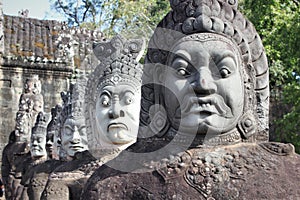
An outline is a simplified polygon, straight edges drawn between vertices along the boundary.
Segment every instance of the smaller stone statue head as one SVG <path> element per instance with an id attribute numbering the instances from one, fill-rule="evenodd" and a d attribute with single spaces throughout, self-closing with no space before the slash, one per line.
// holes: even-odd
<path id="1" fill-rule="evenodd" d="M 38 77 L 38 75 L 34 75 L 33 77 L 26 79 L 25 84 L 25 88 L 24 86 L 25 93 L 38 94 L 42 93 L 41 92 L 41 83 Z"/>
<path id="2" fill-rule="evenodd" d="M 64 151 L 67 155 L 72 158 L 77 152 L 82 152 L 88 150 L 88 149 L 85 120 L 84 113 L 84 93 L 86 85 L 86 80 L 83 76 L 82 78 L 78 79 L 75 84 L 71 84 L 70 91 L 66 93 L 62 93 L 62 96 L 64 103 L 60 117 L 60 137 L 61 147 L 60 151 Z"/>
<path id="3" fill-rule="evenodd" d="M 51 120 L 48 125 L 47 128 L 46 146 L 46 148 L 48 155 L 49 158 L 58 158 L 58 152 L 56 148 L 55 150 L 54 139 L 55 135 L 57 135 L 59 130 L 58 129 L 58 118 L 62 108 L 61 107 L 60 105 L 56 105 L 56 107 L 51 109 Z"/>
<path id="4" fill-rule="evenodd" d="M 76 152 L 81 152 L 87 150 L 88 150 L 87 144 L 86 133 L 85 119 L 81 116 L 82 117 L 69 117 L 65 122 L 63 125 L 63 129 L 61 131 L 61 143 L 62 147 L 66 152 L 68 156 L 74 156 Z"/>
<path id="5" fill-rule="evenodd" d="M 140 39 L 127 40 L 121 36 L 116 36 L 108 42 L 102 42 L 94 45 L 94 53 L 101 62 L 91 74 L 88 83 L 86 95 L 86 101 L 88 105 L 87 110 L 87 120 L 88 128 L 89 146 L 91 151 L 95 157 L 99 157 L 96 152 L 102 149 L 124 149 L 131 144 L 136 141 L 139 123 L 140 102 L 141 92 L 141 87 L 142 65 L 138 63 L 142 51 L 144 47 L 144 41 Z"/>
<path id="6" fill-rule="evenodd" d="M 37 117 L 35 126 L 32 129 L 31 140 L 30 144 L 30 148 L 31 156 L 34 158 L 44 157 L 47 156 L 46 147 L 46 143 L 47 125 L 48 123 L 50 118 L 49 114 L 48 114 L 41 112 L 40 112 Z"/>

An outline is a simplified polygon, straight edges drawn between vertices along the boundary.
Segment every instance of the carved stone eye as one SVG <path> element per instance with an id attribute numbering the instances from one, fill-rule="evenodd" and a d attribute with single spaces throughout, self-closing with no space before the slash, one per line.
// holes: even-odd
<path id="1" fill-rule="evenodd" d="M 187 75 L 187 71 L 183 69 L 178 69 L 177 72 L 178 75 L 183 76 Z"/>
<path id="2" fill-rule="evenodd" d="M 101 102 L 102 106 L 106 107 L 110 106 L 110 100 L 108 96 L 104 95 L 103 97 L 102 95 Z"/>
<path id="3" fill-rule="evenodd" d="M 220 70 L 220 74 L 222 78 L 224 78 L 228 77 L 231 73 L 232 72 L 227 69 L 228 68 L 222 67 Z"/>
<path id="4" fill-rule="evenodd" d="M 125 97 L 125 103 L 128 105 L 133 103 L 133 99 L 130 97 Z"/>
<path id="5" fill-rule="evenodd" d="M 106 99 L 102 101 L 102 105 L 105 107 L 109 106 L 110 105 L 108 99 L 107 101 Z"/>

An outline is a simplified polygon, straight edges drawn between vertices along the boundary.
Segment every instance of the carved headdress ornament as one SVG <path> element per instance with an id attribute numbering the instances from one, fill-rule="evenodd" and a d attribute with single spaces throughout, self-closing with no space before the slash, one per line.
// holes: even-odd
<path id="1" fill-rule="evenodd" d="M 72 83 L 71 82 L 69 91 L 61 93 L 61 97 L 63 101 L 63 103 L 60 122 L 64 122 L 67 118 L 77 117 L 84 116 L 84 95 L 87 81 L 85 77 L 81 77 L 76 80 L 76 83 Z"/>
<path id="2" fill-rule="evenodd" d="M 56 131 L 58 127 L 56 126 L 58 126 L 58 122 L 59 116 L 62 110 L 62 109 L 61 105 L 57 105 L 51 109 L 51 120 L 48 125 L 47 128 L 47 132 L 49 133 L 53 131 Z M 52 132 L 51 134 L 53 134 Z"/>
<path id="3" fill-rule="evenodd" d="M 142 55 L 145 47 L 145 43 L 143 39 L 132 39 L 128 40 L 119 35 L 117 35 L 108 42 L 102 42 L 93 44 L 94 50 L 94 54 L 101 62 L 90 75 L 88 83 L 87 92 L 87 97 L 91 97 L 94 99 L 91 101 L 95 101 L 99 92 L 103 86 L 108 85 L 116 85 L 120 82 L 125 82 L 130 83 L 137 88 L 139 88 L 141 84 L 141 80 L 143 71 L 142 65 L 138 62 Z"/>
<path id="4" fill-rule="evenodd" d="M 32 133 L 31 133 L 32 135 L 41 134 L 46 136 L 47 132 L 47 126 L 50 120 L 50 116 L 49 113 L 47 113 L 39 112 L 36 119 L 36 122 L 33 128 L 32 129 Z"/>
<path id="5" fill-rule="evenodd" d="M 232 44 L 236 45 L 240 53 L 242 62 L 240 70 L 242 74 L 244 83 L 245 99 L 243 115 L 239 121 L 238 128 L 244 140 L 253 141 L 268 141 L 268 118 L 269 96 L 269 87 L 268 83 L 269 77 L 267 59 L 261 40 L 254 27 L 237 9 L 237 0 L 170 0 L 172 11 L 169 12 L 158 25 L 149 43 L 148 52 L 146 56 L 146 63 L 166 65 L 168 56 L 174 44 L 183 38 L 186 40 L 192 40 L 192 37 L 198 37 L 198 40 L 202 40 L 206 33 L 211 36 L 216 35 L 220 35 L 230 40 Z M 140 121 L 146 126 L 153 122 L 149 119 L 157 119 L 147 113 L 151 106 L 158 103 L 159 96 L 159 92 L 154 92 L 156 86 L 148 84 L 142 88 L 142 97 L 151 96 L 149 93 L 154 93 L 152 98 L 142 98 L 142 104 L 145 108 Z M 144 73 L 143 82 L 149 82 L 153 74 L 154 67 L 144 68 Z M 165 129 L 163 126 L 158 129 Z"/>

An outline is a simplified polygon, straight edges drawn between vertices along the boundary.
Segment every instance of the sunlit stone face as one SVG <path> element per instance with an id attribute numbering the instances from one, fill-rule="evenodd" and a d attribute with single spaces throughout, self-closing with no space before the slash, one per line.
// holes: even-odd
<path id="1" fill-rule="evenodd" d="M 164 95 L 164 99 L 168 116 L 172 126 L 178 129 L 180 124 L 180 130 L 188 132 L 195 127 L 198 127 L 197 133 L 204 134 L 208 132 L 218 134 L 225 133 L 236 127 L 239 118 L 242 114 L 244 101 L 243 81 L 239 70 L 240 68 L 239 55 L 237 49 L 227 42 L 216 40 L 207 40 L 205 41 L 184 41 L 175 46 L 172 50 L 172 55 L 168 61 L 169 68 L 162 79 L 166 87 Z"/>
<path id="2" fill-rule="evenodd" d="M 45 156 L 47 155 L 46 148 L 46 138 L 45 134 L 34 133 L 36 134 L 32 134 L 31 137 L 30 150 L 32 158 L 33 157 L 38 157 Z"/>
<path id="3" fill-rule="evenodd" d="M 103 87 L 97 99 L 96 106 L 96 118 L 97 128 L 100 135 L 96 136 L 100 140 L 109 143 L 119 145 L 127 144 L 135 142 L 137 135 L 139 123 L 140 101 L 141 93 L 140 89 L 137 89 L 128 83 L 121 82 L 114 86 L 108 85 Z"/>
<path id="4" fill-rule="evenodd" d="M 65 121 L 62 132 L 61 133 L 61 141 L 62 147 L 66 152 L 69 156 L 74 156 L 76 152 L 81 152 L 87 150 L 88 150 L 87 144 L 86 127 L 84 117 L 75 117 L 73 118 L 69 118 Z"/>

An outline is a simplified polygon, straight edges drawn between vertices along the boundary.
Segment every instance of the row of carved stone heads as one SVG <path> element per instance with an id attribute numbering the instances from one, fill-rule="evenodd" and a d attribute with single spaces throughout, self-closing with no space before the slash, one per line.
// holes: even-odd
<path id="1" fill-rule="evenodd" d="M 155 30 L 148 44 L 148 49 L 143 66 L 139 61 L 143 54 L 144 39 L 126 39 L 121 36 L 116 36 L 109 41 L 95 44 L 92 50 L 101 63 L 88 75 L 79 77 L 69 91 L 61 94 L 63 102 L 62 107 L 57 106 L 53 109 L 51 123 L 47 114 L 39 113 L 31 133 L 30 144 L 19 139 L 8 144 L 4 150 L 14 158 L 6 157 L 8 162 L 12 163 L 4 180 L 7 188 L 7 199 L 251 199 L 265 199 L 300 198 L 299 155 L 295 153 L 292 145 L 268 142 L 268 69 L 266 57 L 260 38 L 252 25 L 237 9 L 237 0 L 170 0 L 172 10 L 164 17 Z M 48 157 L 46 151 L 47 141 L 53 141 L 53 148 L 48 148 Z M 19 137 L 21 132 L 16 128 L 14 136 Z"/>
<path id="2" fill-rule="evenodd" d="M 44 196 L 48 199 L 60 198 L 65 199 L 65 195 L 69 195 L 70 191 L 59 193 L 62 188 L 67 187 L 70 177 L 72 183 L 88 176 L 80 174 L 76 175 L 75 171 L 86 165 L 91 165 L 90 161 L 96 161 L 89 170 L 93 170 L 98 166 L 117 155 L 122 150 L 136 141 L 139 121 L 142 70 L 143 66 L 138 62 L 144 49 L 144 39 L 127 40 L 121 36 L 116 36 L 111 41 L 95 44 L 94 53 L 103 64 L 98 65 L 90 76 L 83 74 L 71 83 L 69 91 L 61 93 L 62 105 L 58 105 L 51 110 L 51 114 L 43 112 L 44 102 L 41 93 L 41 83 L 36 75 L 26 80 L 24 90 L 19 102 L 19 109 L 16 116 L 16 128 L 10 135 L 10 139 L 3 152 L 2 167 L 2 175 L 6 189 L 6 199 L 40 199 L 44 190 Z M 88 138 L 90 142 L 90 151 L 94 150 L 94 155 L 90 154 L 88 144 Z M 96 144 L 93 140 L 97 140 L 97 146 Z"/>

